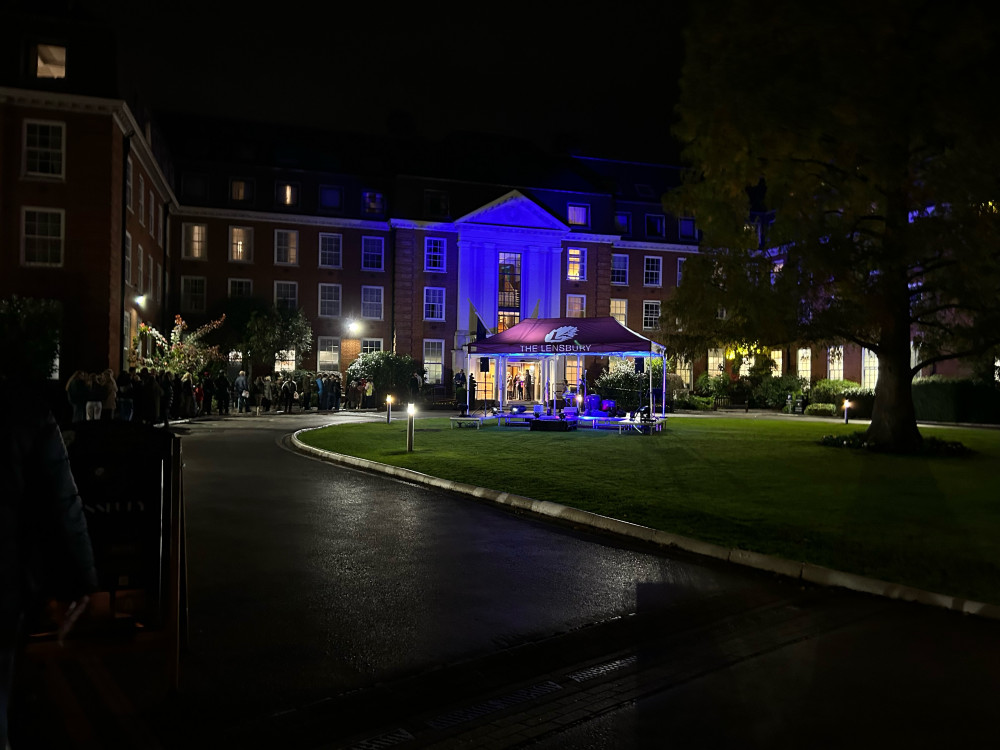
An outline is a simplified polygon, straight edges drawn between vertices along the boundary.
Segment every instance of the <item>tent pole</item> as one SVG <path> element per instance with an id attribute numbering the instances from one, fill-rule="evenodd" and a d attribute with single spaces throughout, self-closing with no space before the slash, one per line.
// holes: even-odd
<path id="1" fill-rule="evenodd" d="M 663 364 L 662 373 L 662 378 L 661 391 L 662 395 L 661 412 L 661 417 L 666 417 L 665 405 L 666 385 L 666 352 L 665 348 L 661 350 L 661 356 Z"/>

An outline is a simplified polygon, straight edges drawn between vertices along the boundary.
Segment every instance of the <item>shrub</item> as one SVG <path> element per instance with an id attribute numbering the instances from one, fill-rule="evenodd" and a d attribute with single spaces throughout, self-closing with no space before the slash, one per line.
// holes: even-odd
<path id="1" fill-rule="evenodd" d="M 831 403 L 814 403 L 809 405 L 805 409 L 804 414 L 812 416 L 827 416 L 832 417 L 836 415 L 836 407 Z"/>
<path id="2" fill-rule="evenodd" d="M 847 380 L 831 380 L 823 379 L 816 382 L 810 391 L 809 398 L 812 403 L 823 403 L 839 405 L 842 404 L 844 397 L 844 392 L 851 389 L 861 389 L 860 383 Z"/>
<path id="3" fill-rule="evenodd" d="M 774 409 L 786 407 L 788 396 L 791 395 L 793 400 L 800 395 L 805 384 L 804 380 L 794 375 L 785 375 L 778 377 L 766 375 L 751 386 L 751 395 L 754 406 Z"/>
<path id="4" fill-rule="evenodd" d="M 914 380 L 912 392 L 917 419 L 929 421 L 982 423 L 1000 423 L 1000 389 L 988 382 L 965 379 L 954 379 L 941 376 L 932 376 Z"/>
<path id="5" fill-rule="evenodd" d="M 701 411 L 711 411 L 714 407 L 714 397 L 704 397 L 685 392 L 674 396 L 674 409 L 681 409 Z"/>
<path id="6" fill-rule="evenodd" d="M 875 398 L 874 391 L 866 388 L 850 388 L 843 391 L 840 396 L 841 402 L 833 404 L 837 409 L 842 412 L 842 406 L 844 398 L 851 403 L 850 410 L 850 416 L 858 418 L 871 418 L 872 411 Z"/>

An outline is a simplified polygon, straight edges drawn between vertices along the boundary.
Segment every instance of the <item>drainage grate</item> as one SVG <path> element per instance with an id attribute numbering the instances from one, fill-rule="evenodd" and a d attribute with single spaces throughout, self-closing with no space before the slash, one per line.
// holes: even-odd
<path id="1" fill-rule="evenodd" d="M 569 675 L 568 677 L 578 683 L 598 677 L 602 676 L 610 672 L 630 666 L 634 665 L 637 661 L 637 656 L 633 655 L 628 657 L 580 671 Z"/>
<path id="2" fill-rule="evenodd" d="M 562 689 L 557 683 L 547 681 L 515 692 L 505 697 L 490 700 L 474 706 L 456 710 L 427 721 L 428 726 L 437 729 L 450 728 L 485 716 Z"/>
<path id="3" fill-rule="evenodd" d="M 379 750 L 382 748 L 387 748 L 408 741 L 413 740 L 414 736 L 405 730 L 401 728 L 385 734 L 363 740 L 360 742 L 351 746 L 349 750 Z"/>

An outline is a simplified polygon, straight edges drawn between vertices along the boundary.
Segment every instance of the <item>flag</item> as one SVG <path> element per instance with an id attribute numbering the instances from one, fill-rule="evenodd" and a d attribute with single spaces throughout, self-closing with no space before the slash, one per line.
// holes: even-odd
<path id="1" fill-rule="evenodd" d="M 489 330 L 480 317 L 470 298 L 470 330 L 473 320 L 475 323 L 475 340 L 480 341 L 485 340 L 489 335 Z"/>

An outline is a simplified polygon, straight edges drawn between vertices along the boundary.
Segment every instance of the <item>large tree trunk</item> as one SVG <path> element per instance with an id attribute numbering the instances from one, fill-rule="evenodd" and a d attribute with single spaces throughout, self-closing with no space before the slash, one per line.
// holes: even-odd
<path id="1" fill-rule="evenodd" d="M 893 336 L 893 341 L 879 352 L 879 370 L 871 423 L 866 434 L 867 441 L 878 448 L 894 452 L 913 452 L 920 448 L 922 438 L 917 428 L 912 396 L 912 377 L 910 367 L 909 332 L 904 336 Z M 906 339 L 901 347 L 900 338 Z"/>

